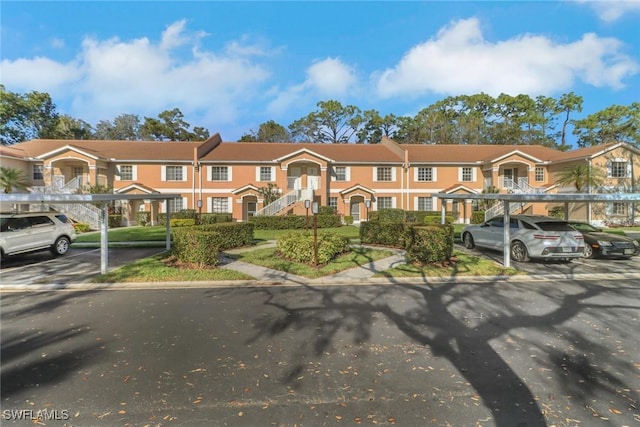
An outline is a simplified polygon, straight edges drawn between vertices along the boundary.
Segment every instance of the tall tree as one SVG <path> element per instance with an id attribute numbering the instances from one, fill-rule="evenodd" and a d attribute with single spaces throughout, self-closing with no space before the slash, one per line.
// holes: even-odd
<path id="1" fill-rule="evenodd" d="M 283 126 L 272 120 L 267 121 L 267 122 L 260 124 L 258 131 L 256 132 L 252 130 L 249 134 L 245 134 L 240 138 L 239 142 L 287 142 L 291 141 L 291 136 L 288 130 Z"/>
<path id="2" fill-rule="evenodd" d="M 363 124 L 356 133 L 356 142 L 363 143 L 376 144 L 380 142 L 383 136 L 393 138 L 395 132 L 398 128 L 398 119 L 395 115 L 391 114 L 382 117 L 377 110 L 368 110 L 363 112 Z"/>
<path id="3" fill-rule="evenodd" d="M 6 145 L 37 138 L 55 138 L 55 132 L 59 118 L 55 105 L 48 94 L 35 91 L 23 95 L 7 91 L 4 86 L 0 84 L 0 143 Z"/>
<path id="4" fill-rule="evenodd" d="M 73 117 L 66 115 L 59 116 L 59 119 L 55 131 L 55 139 L 76 140 L 81 140 L 92 139 L 92 128 L 90 124 L 82 120 L 73 118 Z"/>
<path id="5" fill-rule="evenodd" d="M 348 143 L 355 135 L 362 124 L 364 119 L 361 115 L 361 110 L 357 107 L 351 105 L 343 106 L 340 102 L 334 100 L 320 101 L 317 105 L 319 109 L 302 118 L 295 121 L 288 127 L 294 140 L 305 140 L 316 143 Z"/>
<path id="6" fill-rule="evenodd" d="M 94 139 L 109 140 L 128 140 L 132 141 L 141 139 L 140 136 L 140 119 L 138 115 L 132 114 L 120 114 L 114 118 L 113 122 L 106 120 L 102 120 L 97 123 L 94 134 Z"/>
<path id="7" fill-rule="evenodd" d="M 198 141 L 203 140 L 209 137 L 209 132 L 203 128 L 199 127 L 195 128 L 196 131 L 192 132 L 189 130 L 190 126 L 184 119 L 184 115 L 177 107 L 172 110 L 165 110 L 158 115 L 158 119 L 145 117 L 144 122 L 141 126 L 139 132 L 142 139 L 161 141 Z"/>
<path id="8" fill-rule="evenodd" d="M 568 124 L 570 123 L 570 116 L 571 112 L 581 112 L 583 99 L 582 97 L 578 96 L 571 92 L 562 96 L 558 102 L 557 110 L 558 114 L 564 114 L 564 118 L 562 128 L 560 134 L 560 144 L 559 148 L 564 151 L 569 148 L 566 140 L 566 136 Z"/>
<path id="9" fill-rule="evenodd" d="M 592 146 L 603 144 L 610 142 L 625 142 L 640 148 L 640 103 L 636 102 L 628 106 L 613 105 L 591 115 L 581 120 L 573 121 L 574 129 L 573 133 L 578 136 L 578 145 L 581 147 Z"/>

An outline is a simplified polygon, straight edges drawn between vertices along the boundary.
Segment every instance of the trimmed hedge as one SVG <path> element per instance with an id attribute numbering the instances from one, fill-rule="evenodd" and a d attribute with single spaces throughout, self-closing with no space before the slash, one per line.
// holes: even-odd
<path id="1" fill-rule="evenodd" d="M 142 226 L 150 225 L 151 223 L 151 212 L 149 211 L 138 211 L 136 214 L 136 224 Z"/>
<path id="2" fill-rule="evenodd" d="M 193 219 L 174 219 L 172 218 L 170 222 L 172 228 L 173 227 L 178 227 L 191 226 L 195 225 L 195 220 Z"/>
<path id="3" fill-rule="evenodd" d="M 219 231 L 193 230 L 194 226 L 180 230 L 186 230 L 183 232 L 173 232 L 173 252 L 179 261 L 183 262 L 196 264 L 201 267 L 206 266 L 216 266 L 219 262 L 218 257 L 220 250 L 216 240 L 219 236 Z"/>
<path id="4" fill-rule="evenodd" d="M 120 214 L 114 214 L 112 215 L 108 215 L 108 227 L 110 228 L 114 228 L 121 227 L 122 221 L 123 216 Z"/>
<path id="5" fill-rule="evenodd" d="M 314 260 L 314 241 L 312 233 L 302 232 L 292 232 L 277 238 L 276 247 L 279 253 L 284 257 L 291 260 L 307 264 L 313 264 Z M 350 250 L 348 237 L 338 235 L 334 233 L 323 232 L 318 234 L 317 239 L 317 252 L 318 264 L 325 264 L 341 254 Z"/>
<path id="6" fill-rule="evenodd" d="M 452 225 L 444 225 L 418 226 L 409 226 L 408 234 L 406 242 L 406 250 L 408 261 L 420 264 L 427 264 L 450 259 L 453 253 L 454 230 Z"/>
<path id="7" fill-rule="evenodd" d="M 313 225 L 313 215 L 309 215 L 307 224 L 307 215 L 284 215 L 282 216 L 255 216 L 249 218 L 249 222 L 255 225 L 255 229 L 268 230 L 304 229 L 308 227 L 311 228 Z M 317 214 L 317 228 L 327 228 L 338 227 L 342 225 L 339 216 L 332 213 L 330 214 Z"/>
<path id="8" fill-rule="evenodd" d="M 403 222 L 392 222 L 370 221 L 368 222 L 362 222 L 360 225 L 360 239 L 363 244 L 377 244 L 381 245 L 401 248 L 405 248 L 404 237 L 408 224 Z"/>
<path id="9" fill-rule="evenodd" d="M 87 223 L 75 223 L 74 226 L 76 232 L 81 233 L 87 232 L 90 231 L 90 225 Z"/>
<path id="10" fill-rule="evenodd" d="M 376 211 L 370 212 L 369 217 L 369 221 L 394 222 L 403 222 L 427 224 L 440 224 L 441 218 L 441 211 L 407 211 L 397 208 L 387 208 Z M 445 212 L 445 221 L 448 223 L 453 223 L 454 218 L 452 212 Z"/>
<path id="11" fill-rule="evenodd" d="M 473 211 L 472 214 L 471 220 L 471 224 L 480 224 L 484 222 L 485 220 L 485 212 L 483 211 Z"/>

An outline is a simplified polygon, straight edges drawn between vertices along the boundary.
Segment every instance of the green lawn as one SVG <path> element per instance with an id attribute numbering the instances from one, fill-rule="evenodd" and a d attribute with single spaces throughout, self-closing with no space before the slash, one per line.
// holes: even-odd
<path id="1" fill-rule="evenodd" d="M 327 264 L 317 268 L 305 264 L 287 260 L 278 256 L 275 248 L 265 248 L 241 253 L 234 256 L 245 262 L 251 263 L 265 267 L 290 273 L 309 278 L 317 278 L 333 274 L 393 255 L 393 251 L 364 248 L 353 248 L 351 252 L 340 256 Z"/>
<path id="2" fill-rule="evenodd" d="M 475 276 L 506 276 L 510 275 L 527 274 L 512 268 L 506 268 L 490 260 L 457 252 L 453 252 L 456 260 L 451 266 L 443 266 L 429 265 L 421 267 L 406 264 L 376 274 L 374 277 L 438 277 Z"/>
<path id="3" fill-rule="evenodd" d="M 178 268 L 167 264 L 165 260 L 171 259 L 166 251 L 165 253 L 146 258 L 99 276 L 93 279 L 93 283 L 151 282 L 194 281 L 248 280 L 256 279 L 254 277 L 232 270 L 222 268 L 198 269 Z"/>

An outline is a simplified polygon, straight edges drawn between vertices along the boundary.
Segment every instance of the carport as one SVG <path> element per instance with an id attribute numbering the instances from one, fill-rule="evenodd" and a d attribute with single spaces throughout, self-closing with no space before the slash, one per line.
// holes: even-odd
<path id="1" fill-rule="evenodd" d="M 0 202 L 4 202 L 18 204 L 24 204 L 43 205 L 53 203 L 68 203 L 91 204 L 99 207 L 101 211 L 100 229 L 101 235 L 100 245 L 101 253 L 101 274 L 106 274 L 108 266 L 108 203 L 119 200 L 156 200 L 167 201 L 166 240 L 166 250 L 171 249 L 170 204 L 167 202 L 172 199 L 181 198 L 181 194 L 133 194 L 129 195 L 111 194 L 41 194 L 31 193 L 29 194 L 0 194 Z"/>
<path id="2" fill-rule="evenodd" d="M 503 202 L 504 224 L 509 224 L 510 220 L 510 203 L 558 202 L 564 203 L 565 219 L 569 219 L 569 203 L 576 202 L 581 202 L 589 204 L 595 202 L 640 202 L 640 193 L 591 194 L 581 194 L 577 193 L 567 194 L 520 194 L 516 193 L 496 194 L 453 194 L 437 193 L 435 196 L 442 200 L 441 217 L 441 223 L 445 224 L 446 200 L 495 200 Z M 510 227 L 504 226 L 503 266 L 510 267 L 511 262 L 510 251 Z"/>

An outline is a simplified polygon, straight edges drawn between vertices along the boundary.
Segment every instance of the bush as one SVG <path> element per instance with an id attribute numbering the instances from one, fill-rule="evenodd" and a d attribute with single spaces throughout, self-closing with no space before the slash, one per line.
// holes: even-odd
<path id="1" fill-rule="evenodd" d="M 347 215 L 345 215 L 344 218 L 344 222 L 346 225 L 350 225 L 353 224 L 354 220 L 353 216 Z"/>
<path id="2" fill-rule="evenodd" d="M 382 209 L 376 211 L 370 212 L 369 221 L 393 222 L 403 222 L 405 219 L 405 211 L 401 209 L 393 208 L 388 208 Z"/>
<path id="3" fill-rule="evenodd" d="M 195 220 L 193 219 L 174 219 L 172 218 L 170 222 L 171 227 L 178 227 L 191 226 L 195 225 Z"/>
<path id="4" fill-rule="evenodd" d="M 151 212 L 149 211 L 140 211 L 136 213 L 136 224 L 138 225 L 145 226 L 150 224 L 151 222 Z"/>
<path id="5" fill-rule="evenodd" d="M 422 223 L 426 225 L 440 225 L 442 219 L 441 214 L 437 214 L 439 215 L 425 215 L 423 218 Z M 454 220 L 454 216 L 445 215 L 445 224 L 452 224 Z"/>
<path id="6" fill-rule="evenodd" d="M 445 225 L 421 226 L 411 226 L 406 243 L 406 250 L 408 261 L 424 265 L 431 263 L 447 260 L 452 257 L 453 249 L 454 232 L 452 225 Z"/>
<path id="7" fill-rule="evenodd" d="M 298 232 L 291 232 L 278 238 L 276 245 L 278 252 L 284 257 L 291 260 L 307 264 L 313 264 L 314 260 L 314 241 L 312 233 Z M 318 242 L 317 252 L 318 264 L 325 264 L 341 254 L 349 251 L 349 240 L 347 237 L 338 235 L 334 233 L 323 232 L 318 234 L 317 244 Z"/>
<path id="8" fill-rule="evenodd" d="M 113 215 L 108 215 L 108 227 L 111 228 L 121 227 L 122 219 L 122 215 L 118 214 L 111 214 Z"/>
<path id="9" fill-rule="evenodd" d="M 76 232 L 81 233 L 87 232 L 90 231 L 90 225 L 87 223 L 75 223 L 74 225 Z"/>
<path id="10" fill-rule="evenodd" d="M 329 214 L 319 214 L 317 217 L 317 228 L 331 228 L 343 226 L 339 215 L 331 213 Z"/>
<path id="11" fill-rule="evenodd" d="M 404 236 L 406 232 L 405 229 L 410 226 L 403 222 L 391 222 L 369 221 L 360 224 L 360 239 L 363 244 L 377 244 L 387 246 L 402 248 L 404 247 Z"/>
<path id="12" fill-rule="evenodd" d="M 263 216 L 251 217 L 248 221 L 255 226 L 255 229 L 268 230 L 285 230 L 289 229 L 294 230 L 301 230 L 307 228 L 311 228 L 313 225 L 313 216 L 309 214 L 307 226 L 307 215 L 284 215 L 282 216 Z M 323 228 L 338 227 L 342 225 L 339 216 L 334 214 L 319 214 L 317 217 L 317 228 Z"/>
<path id="13" fill-rule="evenodd" d="M 224 250 L 238 247 L 247 246 L 251 244 L 253 240 L 253 234 L 254 226 L 250 223 L 231 222 L 229 223 L 222 223 L 202 225 L 193 226 L 188 228 L 197 232 L 208 232 L 215 239 L 216 243 L 220 250 Z"/>
<path id="14" fill-rule="evenodd" d="M 216 266 L 218 263 L 218 257 L 220 250 L 217 242 L 219 234 L 217 231 L 196 230 L 194 226 L 177 230 L 173 234 L 173 252 L 177 259 L 182 262 L 196 264 L 201 267 L 206 266 Z"/>
<path id="15" fill-rule="evenodd" d="M 485 220 L 485 212 L 483 211 L 473 211 L 472 214 L 471 220 L 471 224 L 480 224 L 484 222 Z"/>
<path id="16" fill-rule="evenodd" d="M 231 213 L 203 213 L 200 217 L 199 223 L 204 225 L 207 224 L 223 223 L 232 222 L 233 219 Z"/>
<path id="17" fill-rule="evenodd" d="M 179 211 L 171 213 L 171 219 L 192 219 L 196 222 L 197 216 L 197 211 L 193 209 L 184 209 Z M 166 225 L 166 221 L 167 213 L 159 213 L 158 216 L 158 225 Z"/>

